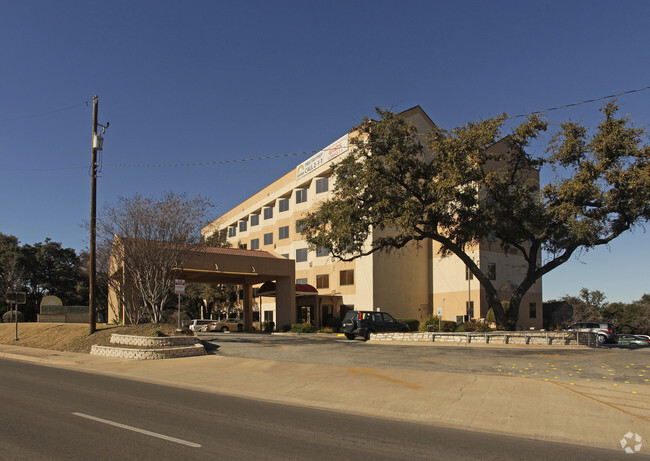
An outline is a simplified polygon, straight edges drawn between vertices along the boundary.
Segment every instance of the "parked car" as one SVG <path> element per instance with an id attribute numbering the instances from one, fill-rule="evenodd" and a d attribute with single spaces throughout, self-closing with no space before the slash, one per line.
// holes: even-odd
<path id="1" fill-rule="evenodd" d="M 618 337 L 615 329 L 613 325 L 609 323 L 597 322 L 589 322 L 578 322 L 568 327 L 567 330 L 572 331 L 596 333 L 598 344 L 601 345 L 607 343 L 618 343 Z"/>
<path id="2" fill-rule="evenodd" d="M 243 331 L 244 325 L 244 321 L 241 319 L 236 319 L 232 318 L 218 321 L 212 321 L 207 327 L 207 331 L 231 332 L 229 331 L 239 332 Z M 251 329 L 256 330 L 255 324 Z"/>
<path id="3" fill-rule="evenodd" d="M 342 323 L 342 330 L 346 337 L 351 340 L 358 336 L 362 336 L 365 340 L 369 339 L 371 333 L 390 332 L 406 332 L 410 331 L 408 326 L 404 323 L 396 321 L 391 315 L 385 312 L 363 311 L 348 311 L 345 316 Z"/>
<path id="4" fill-rule="evenodd" d="M 223 332 L 236 331 L 243 331 L 244 324 L 243 320 L 235 319 L 231 318 L 217 321 L 212 321 L 208 326 L 208 331 L 218 331 Z"/>
<path id="5" fill-rule="evenodd" d="M 189 329 L 192 331 L 196 332 L 201 331 L 206 331 L 208 325 L 214 321 L 212 320 L 195 319 L 190 321 Z"/>
<path id="6" fill-rule="evenodd" d="M 646 339 L 639 336 L 634 335 L 630 334 L 622 334 L 618 336 L 618 344 L 624 345 L 643 346 L 647 345 L 650 341 Z"/>

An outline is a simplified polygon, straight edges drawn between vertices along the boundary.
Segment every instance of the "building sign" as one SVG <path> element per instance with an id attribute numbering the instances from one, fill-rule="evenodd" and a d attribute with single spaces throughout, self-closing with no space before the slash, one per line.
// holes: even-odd
<path id="1" fill-rule="evenodd" d="M 348 136 L 347 134 L 342 137 L 299 165 L 296 170 L 296 180 L 298 180 L 321 166 L 322 166 L 344 153 L 348 151 Z"/>
<path id="2" fill-rule="evenodd" d="M 47 305 L 41 305 L 40 310 L 41 314 L 64 314 L 68 313 L 83 314 L 89 314 L 89 306 L 69 306 Z"/>

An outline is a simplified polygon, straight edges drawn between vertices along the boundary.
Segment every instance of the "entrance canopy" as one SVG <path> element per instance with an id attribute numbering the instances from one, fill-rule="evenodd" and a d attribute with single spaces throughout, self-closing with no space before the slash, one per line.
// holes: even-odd
<path id="1" fill-rule="evenodd" d="M 242 285 L 244 290 L 244 317 L 245 329 L 249 330 L 252 324 L 252 286 L 269 282 L 273 282 L 276 293 L 276 312 L 278 324 L 289 324 L 295 316 L 295 261 L 265 251 L 212 247 L 204 245 L 186 245 L 187 257 L 182 268 L 176 269 L 175 278 L 184 280 L 188 283 L 202 283 Z M 119 293 L 131 287 L 123 287 L 117 292 L 111 283 L 109 289 L 109 322 L 113 317 L 124 322 L 124 301 Z M 130 279 L 126 276 L 129 270 L 122 259 L 119 251 L 112 251 L 111 258 L 112 278 L 122 284 L 126 284 Z M 116 241 L 121 238 L 116 235 Z"/>
<path id="2" fill-rule="evenodd" d="M 264 283 L 258 290 L 257 296 L 264 296 L 275 297 L 276 293 L 276 282 L 270 281 Z M 307 284 L 295 284 L 295 292 L 296 296 L 314 295 L 318 295 L 318 290 L 311 285 Z"/>

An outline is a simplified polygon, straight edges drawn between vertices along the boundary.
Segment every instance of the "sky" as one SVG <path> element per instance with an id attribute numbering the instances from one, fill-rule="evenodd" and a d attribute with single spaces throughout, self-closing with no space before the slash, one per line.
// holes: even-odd
<path id="1" fill-rule="evenodd" d="M 0 23 L 0 186 L 0 232 L 17 236 L 22 244 L 34 244 L 48 238 L 80 251 L 88 247 L 87 223 L 90 215 L 90 176 L 92 97 L 99 96 L 99 124 L 111 123 L 105 135 L 98 186 L 98 208 L 136 194 L 158 197 L 169 190 L 211 200 L 215 219 L 372 115 L 376 106 L 400 112 L 419 104 L 439 127 L 450 128 L 503 113 L 516 115 L 575 103 L 650 86 L 650 1 L 570 1 L 303 1 L 39 1 L 4 2 Z M 578 255 L 543 278 L 544 301 L 578 294 L 581 288 L 603 291 L 610 302 L 631 302 L 650 292 L 650 244 L 642 227 L 603 247 Z M 566 120 L 581 121 L 592 128 L 598 123 L 603 100 L 546 112 L 551 128 Z M 637 126 L 650 127 L 650 89 L 617 97 L 622 110 Z"/>

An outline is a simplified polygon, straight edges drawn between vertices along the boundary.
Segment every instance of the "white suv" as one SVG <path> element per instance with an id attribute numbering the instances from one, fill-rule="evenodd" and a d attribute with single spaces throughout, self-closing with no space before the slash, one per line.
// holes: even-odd
<path id="1" fill-rule="evenodd" d="M 606 343 L 617 343 L 618 339 L 616 331 L 612 324 L 600 322 L 578 322 L 568 327 L 567 330 L 595 333 L 597 334 L 597 340 L 599 345 Z"/>

